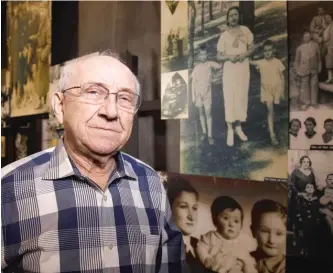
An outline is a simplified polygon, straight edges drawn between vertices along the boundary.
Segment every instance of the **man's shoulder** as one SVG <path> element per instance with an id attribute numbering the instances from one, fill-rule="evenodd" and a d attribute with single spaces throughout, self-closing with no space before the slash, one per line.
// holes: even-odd
<path id="1" fill-rule="evenodd" d="M 128 164 L 130 164 L 137 176 L 153 176 L 157 178 L 159 177 L 156 171 L 150 166 L 144 162 L 126 153 L 122 152 L 121 153 L 122 157 L 124 161 Z"/>
<path id="2" fill-rule="evenodd" d="M 36 175 L 37 174 L 42 174 L 45 169 L 49 164 L 50 158 L 54 148 L 50 148 L 45 150 L 44 150 L 31 155 L 16 161 L 2 168 L 1 171 L 2 182 L 14 179 L 13 175 L 17 176 L 18 175 L 23 176 L 19 179 L 23 179 L 25 174 L 32 172 Z"/>

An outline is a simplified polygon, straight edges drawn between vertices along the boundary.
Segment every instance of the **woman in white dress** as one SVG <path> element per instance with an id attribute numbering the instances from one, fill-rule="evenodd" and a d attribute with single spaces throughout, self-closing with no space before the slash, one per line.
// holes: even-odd
<path id="1" fill-rule="evenodd" d="M 248 96 L 250 76 L 249 57 L 253 52 L 253 34 L 246 26 L 240 25 L 240 13 L 238 7 L 232 7 L 228 10 L 226 18 L 228 27 L 221 35 L 218 41 L 217 48 L 217 59 L 224 63 L 223 74 L 223 90 L 225 114 L 225 118 L 228 126 L 227 141 L 227 146 L 234 146 L 234 132 L 235 132 L 243 142 L 249 140 L 242 130 L 241 123 L 246 121 L 248 108 Z M 235 124 L 235 131 L 232 125 Z"/>

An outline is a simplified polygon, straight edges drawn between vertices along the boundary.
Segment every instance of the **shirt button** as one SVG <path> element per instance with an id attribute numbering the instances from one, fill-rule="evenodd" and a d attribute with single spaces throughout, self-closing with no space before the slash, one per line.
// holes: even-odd
<path id="1" fill-rule="evenodd" d="M 113 245 L 111 244 L 107 247 L 111 250 L 113 247 Z"/>
<path id="2" fill-rule="evenodd" d="M 103 198 L 105 202 L 106 200 L 107 202 L 107 196 L 105 194 Z"/>

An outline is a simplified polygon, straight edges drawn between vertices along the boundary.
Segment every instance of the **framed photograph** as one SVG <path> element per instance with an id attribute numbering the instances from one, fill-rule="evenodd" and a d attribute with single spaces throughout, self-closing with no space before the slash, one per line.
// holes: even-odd
<path id="1" fill-rule="evenodd" d="M 1 136 L 1 157 L 4 158 L 6 157 L 6 138 L 5 136 Z"/>
<path id="2" fill-rule="evenodd" d="M 175 223 L 183 234 L 186 254 L 191 272 L 221 272 L 215 268 L 223 268 L 227 272 L 243 272 L 245 265 L 252 272 L 264 272 L 265 260 L 265 254 L 275 258 L 270 268 L 278 268 L 282 271 L 270 271 L 274 272 L 284 272 L 285 266 L 287 219 L 287 183 L 267 183 L 243 180 L 238 180 L 192 175 L 186 175 L 161 172 L 161 180 L 165 185 Z M 273 247 L 267 247 L 267 237 L 261 229 L 279 235 Z"/>
<path id="3" fill-rule="evenodd" d="M 333 9 L 332 1 L 288 1 L 288 13 L 289 47 L 290 56 L 289 61 L 289 85 L 290 107 L 291 112 L 299 111 L 304 112 L 317 109 L 322 110 L 333 109 L 333 23 L 332 19 Z M 304 113 L 304 118 L 307 114 L 308 113 Z"/>
<path id="4" fill-rule="evenodd" d="M 188 70 L 164 73 L 162 74 L 161 85 L 161 119 L 181 119 L 188 118 Z"/>
<path id="5" fill-rule="evenodd" d="M 181 120 L 180 153 L 180 173 L 206 175 L 262 181 L 287 180 L 287 153 L 289 145 L 288 132 L 289 113 L 286 81 L 288 52 L 287 43 L 287 9 L 285 1 L 242 1 L 208 2 L 202 1 L 189 3 L 189 48 L 194 49 L 189 52 L 189 107 L 188 119 Z"/>
<path id="6" fill-rule="evenodd" d="M 333 110 L 327 110 L 310 108 L 306 111 L 294 111 L 290 113 L 289 132 L 289 136 L 290 140 L 289 144 L 291 149 L 308 150 L 313 149 L 324 150 L 331 149 L 333 152 Z"/>
<path id="7" fill-rule="evenodd" d="M 288 196 L 288 229 L 289 233 L 287 250 L 289 255 L 321 260 L 325 263 L 330 263 L 333 253 L 333 157 L 333 152 L 328 151 L 290 150 L 288 154 L 289 193 Z"/>
<path id="8" fill-rule="evenodd" d="M 188 51 L 188 18 L 187 13 L 188 9 L 188 5 L 187 1 L 161 1 L 161 70 L 162 73 L 183 70 L 187 69 Z"/>
<path id="9" fill-rule="evenodd" d="M 15 117 L 46 113 L 48 109 L 49 68 L 51 59 L 51 1 L 33 2 L 24 1 L 20 2 L 7 2 L 7 24 L 8 30 L 7 34 L 8 56 L 8 67 L 11 77 L 11 88 L 12 90 L 10 98 L 11 108 L 11 117 Z"/>

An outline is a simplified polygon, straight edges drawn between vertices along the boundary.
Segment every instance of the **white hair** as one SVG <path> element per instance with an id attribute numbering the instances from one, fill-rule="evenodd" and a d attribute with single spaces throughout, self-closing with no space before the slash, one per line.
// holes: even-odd
<path id="1" fill-rule="evenodd" d="M 58 89 L 60 92 L 70 87 L 70 81 L 76 76 L 77 70 L 77 63 L 82 60 L 86 60 L 98 56 L 105 56 L 113 58 L 119 61 L 125 65 L 127 66 L 126 64 L 121 58 L 119 54 L 114 52 L 110 50 L 105 50 L 107 51 L 102 52 L 97 55 L 93 53 L 65 62 L 61 72 L 58 85 Z M 141 86 L 139 81 L 137 77 L 132 73 L 135 79 L 135 88 L 136 94 L 141 95 Z"/>

